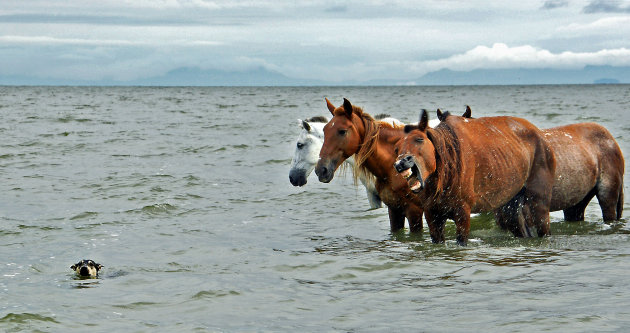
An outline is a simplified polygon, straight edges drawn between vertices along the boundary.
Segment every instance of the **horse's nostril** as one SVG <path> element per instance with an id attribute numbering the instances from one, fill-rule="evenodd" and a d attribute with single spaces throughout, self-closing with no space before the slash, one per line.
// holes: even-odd
<path id="1" fill-rule="evenodd" d="M 404 157 L 405 160 L 409 162 L 411 162 L 413 158 L 411 155 L 408 155 Z"/>

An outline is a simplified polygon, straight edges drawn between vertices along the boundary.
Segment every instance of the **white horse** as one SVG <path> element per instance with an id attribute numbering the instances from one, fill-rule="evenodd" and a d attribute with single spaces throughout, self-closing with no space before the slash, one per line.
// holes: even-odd
<path id="1" fill-rule="evenodd" d="M 297 186 L 304 186 L 307 182 L 307 178 L 313 170 L 319 159 L 319 153 L 323 144 L 324 139 L 323 128 L 329 120 L 325 117 L 319 116 L 304 120 L 297 119 L 302 129 L 299 135 L 297 141 L 289 175 L 289 179 L 292 185 Z M 382 207 L 382 202 L 376 190 L 372 177 L 367 177 L 364 175 L 359 175 L 360 182 L 365 186 L 370 207 L 374 209 Z M 398 120 L 387 115 L 378 115 L 374 118 L 391 124 L 396 126 L 404 124 Z M 354 171 L 354 160 L 351 156 L 344 162 Z M 432 127 L 438 124 L 431 124 Z"/>

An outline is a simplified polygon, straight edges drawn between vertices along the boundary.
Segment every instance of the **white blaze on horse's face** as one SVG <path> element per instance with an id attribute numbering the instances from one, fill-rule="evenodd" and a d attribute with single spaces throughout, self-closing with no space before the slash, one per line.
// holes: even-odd
<path id="1" fill-rule="evenodd" d="M 295 186 L 304 186 L 307 182 L 307 178 L 314 169 L 319 159 L 319 153 L 323 143 L 323 127 L 326 123 L 312 122 L 308 122 L 299 120 L 302 130 L 296 142 L 294 154 L 289 175 L 290 182 Z"/>

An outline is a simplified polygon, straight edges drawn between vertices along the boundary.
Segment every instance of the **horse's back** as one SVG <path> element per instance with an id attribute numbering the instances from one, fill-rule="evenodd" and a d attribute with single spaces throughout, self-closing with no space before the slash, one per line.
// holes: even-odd
<path id="1" fill-rule="evenodd" d="M 536 173 L 541 169 L 549 171 L 552 177 L 555 164 L 548 145 L 544 140 L 540 130 L 525 119 L 506 116 L 498 117 L 484 117 L 473 119 L 458 117 L 449 117 L 446 121 L 454 129 L 461 143 L 462 167 L 464 173 L 463 178 L 473 182 L 469 185 L 474 193 L 476 204 L 472 207 L 474 212 L 489 211 L 503 204 L 518 193 L 532 177 L 532 172 Z"/>

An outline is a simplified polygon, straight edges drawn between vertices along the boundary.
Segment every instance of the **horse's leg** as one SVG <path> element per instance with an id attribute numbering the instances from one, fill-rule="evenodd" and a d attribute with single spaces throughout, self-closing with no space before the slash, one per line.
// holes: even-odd
<path id="1" fill-rule="evenodd" d="M 375 190 L 371 190 L 366 187 L 367 192 L 367 196 L 371 209 L 375 209 L 383 207 L 382 206 L 382 202 L 380 197 L 376 191 Z"/>
<path id="2" fill-rule="evenodd" d="M 555 158 L 551 149 L 544 144 L 541 140 L 536 150 L 534 163 L 525 185 L 525 204 L 527 207 L 522 210 L 529 223 L 527 225 L 533 225 L 537 227 L 539 237 L 550 235 L 550 221 L 549 212 L 551 203 L 552 189 L 556 164 Z"/>
<path id="3" fill-rule="evenodd" d="M 398 208 L 388 207 L 388 210 L 390 222 L 390 228 L 392 232 L 394 232 L 404 228 L 404 224 L 405 218 L 404 212 L 400 209 Z"/>
<path id="4" fill-rule="evenodd" d="M 446 220 L 446 216 L 442 214 L 434 214 L 428 211 L 425 211 L 425 216 L 431 237 L 433 243 L 444 243 L 445 241 L 444 228 Z"/>
<path id="5" fill-rule="evenodd" d="M 604 221 L 612 221 L 618 219 L 617 217 L 621 213 L 617 211 L 619 206 L 619 199 L 624 195 L 619 193 L 623 190 L 615 187 L 614 189 L 608 188 L 600 188 L 597 192 L 597 197 L 602 213 Z"/>
<path id="6" fill-rule="evenodd" d="M 465 246 L 467 242 L 470 230 L 470 207 L 467 205 L 463 205 L 454 212 L 452 217 L 456 225 L 457 241 L 458 245 Z"/>
<path id="7" fill-rule="evenodd" d="M 497 224 L 505 230 L 510 231 L 516 237 L 526 237 L 529 233 L 526 220 L 523 213 L 524 201 L 524 195 L 525 191 L 524 189 L 502 206 L 495 210 L 495 217 Z"/>
<path id="8" fill-rule="evenodd" d="M 382 206 L 382 201 L 376 189 L 374 182 L 370 181 L 364 176 L 360 176 L 359 179 L 363 185 L 365 187 L 368 201 L 370 205 L 371 209 L 375 209 L 383 207 Z M 353 164 L 349 163 L 347 163 L 351 165 Z"/>
<path id="9" fill-rule="evenodd" d="M 623 208 L 624 204 L 624 199 L 623 182 L 620 186 L 618 199 L 617 204 L 617 220 L 620 220 L 622 217 Z"/>
<path id="10" fill-rule="evenodd" d="M 529 237 L 533 236 L 528 227 L 531 225 L 536 226 L 538 236 L 542 237 L 550 234 L 550 225 L 549 210 L 551 198 L 551 187 L 547 192 L 545 189 L 535 188 L 527 188 L 525 192 L 525 203 L 521 209 L 521 213 L 525 222 L 524 227 L 527 228 L 525 236 Z"/>
<path id="11" fill-rule="evenodd" d="M 405 211 L 405 215 L 407 219 L 409 226 L 410 231 L 415 233 L 422 232 L 423 228 L 423 223 L 422 219 L 423 213 L 423 209 L 410 203 Z"/>
<path id="12" fill-rule="evenodd" d="M 578 204 L 563 210 L 564 216 L 565 221 L 584 221 L 584 213 L 586 208 L 588 204 L 596 194 L 596 189 L 592 189 Z M 600 204 L 601 206 L 601 201 Z"/>

